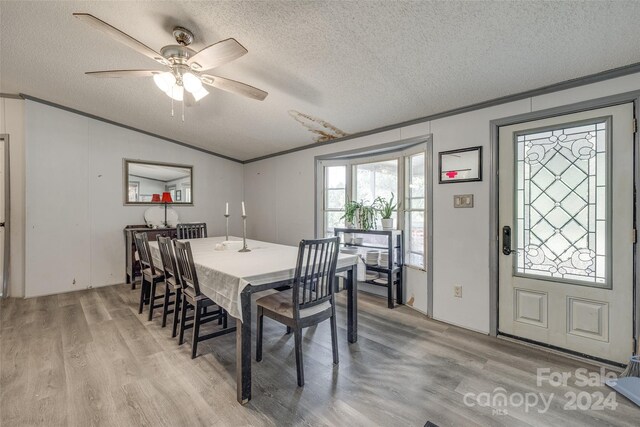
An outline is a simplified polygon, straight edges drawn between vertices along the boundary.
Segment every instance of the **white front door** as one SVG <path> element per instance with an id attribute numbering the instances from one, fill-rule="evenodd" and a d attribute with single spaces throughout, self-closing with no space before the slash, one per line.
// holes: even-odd
<path id="1" fill-rule="evenodd" d="M 626 364 L 633 351 L 633 233 L 634 195 L 633 104 L 616 106 L 502 127 L 499 134 L 499 219 L 501 239 L 499 262 L 499 332 L 595 357 Z"/>

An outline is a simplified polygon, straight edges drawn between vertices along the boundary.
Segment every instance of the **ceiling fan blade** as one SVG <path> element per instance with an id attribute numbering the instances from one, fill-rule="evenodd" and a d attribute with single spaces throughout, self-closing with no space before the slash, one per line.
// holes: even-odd
<path id="1" fill-rule="evenodd" d="M 240 82 L 216 76 L 203 74 L 201 77 L 203 83 L 218 89 L 262 101 L 267 97 L 268 93 L 249 85 Z"/>
<path id="2" fill-rule="evenodd" d="M 84 74 L 91 76 L 101 78 L 111 78 L 134 77 L 151 77 L 156 74 L 161 74 L 163 71 L 153 70 L 109 70 L 107 71 L 99 71 L 87 72 Z"/>
<path id="3" fill-rule="evenodd" d="M 73 13 L 74 16 L 94 28 L 103 32 L 118 41 L 124 44 L 142 54 L 162 64 L 168 65 L 168 61 L 152 49 L 125 33 L 90 14 L 84 13 Z"/>
<path id="4" fill-rule="evenodd" d="M 190 58 L 187 63 L 196 71 L 211 69 L 232 61 L 242 56 L 248 52 L 246 48 L 245 48 L 232 37 L 209 46 L 203 49 Z"/>

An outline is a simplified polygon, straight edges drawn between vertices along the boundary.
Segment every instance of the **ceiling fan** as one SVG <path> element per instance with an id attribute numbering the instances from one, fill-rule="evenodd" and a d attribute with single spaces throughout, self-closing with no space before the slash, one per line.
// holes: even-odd
<path id="1" fill-rule="evenodd" d="M 125 33 L 90 14 L 84 13 L 72 13 L 75 17 L 144 55 L 169 68 L 169 71 L 151 70 L 115 70 L 86 72 L 89 76 L 109 78 L 134 77 L 152 77 L 157 86 L 173 100 L 183 101 L 183 121 L 184 119 L 184 103 L 193 104 L 205 97 L 209 93 L 204 85 L 261 101 L 265 99 L 268 93 L 252 86 L 236 81 L 204 73 L 203 72 L 230 62 L 242 56 L 248 52 L 242 45 L 232 38 L 220 41 L 196 52 L 188 47 L 193 42 L 193 35 L 188 29 L 181 27 L 175 27 L 172 31 L 178 45 L 164 46 L 159 53 Z"/>

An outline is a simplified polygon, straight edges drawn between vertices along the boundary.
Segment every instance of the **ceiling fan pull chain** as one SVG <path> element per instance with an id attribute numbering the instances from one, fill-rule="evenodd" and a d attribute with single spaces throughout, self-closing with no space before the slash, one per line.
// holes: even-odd
<path id="1" fill-rule="evenodd" d="M 171 99 L 171 116 L 174 117 L 174 100 L 172 96 Z M 172 91 L 173 93 L 173 88 L 171 89 Z"/>
<path id="2" fill-rule="evenodd" d="M 182 122 L 186 121 L 185 120 L 185 113 L 184 115 L 185 107 L 185 103 L 183 99 L 182 104 Z"/>

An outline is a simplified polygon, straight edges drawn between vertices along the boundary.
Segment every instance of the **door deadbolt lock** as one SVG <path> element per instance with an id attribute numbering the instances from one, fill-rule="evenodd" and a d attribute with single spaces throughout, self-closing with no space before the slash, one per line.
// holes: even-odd
<path id="1" fill-rule="evenodd" d="M 502 253 L 505 255 L 510 255 L 517 252 L 517 250 L 512 250 L 511 247 L 511 227 L 509 226 L 504 226 L 502 230 Z"/>

